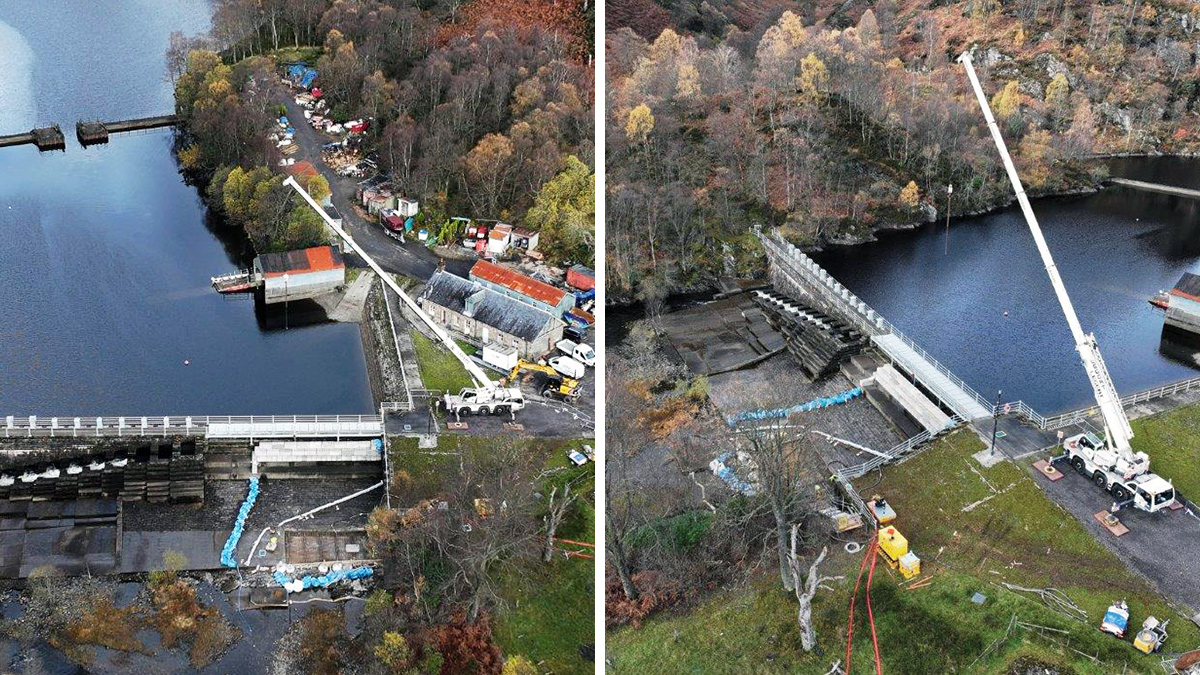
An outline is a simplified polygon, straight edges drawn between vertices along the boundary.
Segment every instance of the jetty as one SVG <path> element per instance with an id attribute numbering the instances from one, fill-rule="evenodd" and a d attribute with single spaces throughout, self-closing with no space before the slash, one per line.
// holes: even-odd
<path id="1" fill-rule="evenodd" d="M 1111 178 L 1107 181 L 1114 185 L 1140 190 L 1194 199 L 1200 199 L 1200 190 L 1191 189 L 1180 187 L 1147 182 L 1122 178 Z"/>
<path id="2" fill-rule="evenodd" d="M 0 147 L 6 147 L 27 144 L 34 144 L 40 151 L 55 150 L 65 150 L 65 140 L 61 129 L 57 124 L 49 127 L 36 128 L 25 133 L 0 136 Z"/>
<path id="3" fill-rule="evenodd" d="M 93 121 L 79 121 L 76 125 L 77 138 L 84 147 L 91 145 L 107 143 L 111 134 L 156 128 L 175 125 L 178 121 L 176 114 L 109 122 Z"/>

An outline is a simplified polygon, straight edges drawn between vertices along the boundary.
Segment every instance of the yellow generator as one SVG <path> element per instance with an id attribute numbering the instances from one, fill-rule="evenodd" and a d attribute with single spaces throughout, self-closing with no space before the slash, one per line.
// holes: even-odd
<path id="1" fill-rule="evenodd" d="M 909 550 L 907 539 L 892 525 L 878 530 L 878 547 L 879 553 L 891 568 L 898 570 L 906 581 L 920 575 L 920 559 Z"/>

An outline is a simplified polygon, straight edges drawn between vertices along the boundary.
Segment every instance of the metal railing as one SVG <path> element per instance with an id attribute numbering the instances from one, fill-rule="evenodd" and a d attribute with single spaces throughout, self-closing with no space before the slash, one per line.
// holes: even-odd
<path id="1" fill-rule="evenodd" d="M 848 482 L 858 478 L 886 464 L 906 459 L 919 453 L 914 451 L 938 436 L 954 429 L 963 423 L 963 419 L 956 415 L 944 429 L 936 432 L 924 431 L 888 449 L 884 455 L 875 456 L 870 460 L 861 464 L 841 469 L 836 472 L 837 476 L 843 480 Z"/>
<path id="2" fill-rule="evenodd" d="M 290 416 L 148 416 L 70 417 L 6 416 L 0 429 L 5 437 L 75 437 L 140 436 L 159 437 L 180 435 L 187 436 L 208 435 L 212 425 L 224 425 L 231 428 L 222 432 L 222 437 L 264 438 L 269 437 L 280 438 L 358 436 L 370 436 L 374 427 L 382 428 L 382 418 L 378 415 L 294 415 Z"/>
<path id="3" fill-rule="evenodd" d="M 1018 401 L 993 408 L 993 414 L 1014 414 L 1024 417 L 1043 430 L 1054 430 L 1082 422 L 1098 415 L 1100 411 L 1098 406 L 1092 406 L 1071 411 L 1048 417 L 1042 416 L 1022 401 Z M 1141 403 L 1189 391 L 1200 389 L 1200 377 L 1196 377 L 1174 383 L 1134 393 L 1120 399 L 1121 406 L 1125 408 Z"/>
<path id="4" fill-rule="evenodd" d="M 872 336 L 886 334 L 894 335 L 953 384 L 972 397 L 984 410 L 992 410 L 994 406 L 976 391 L 848 289 L 842 285 L 810 257 L 785 240 L 776 231 L 772 237 L 759 231 L 758 235 L 766 247 L 775 251 L 777 259 L 795 262 L 787 267 L 798 272 L 807 280 L 805 286 L 818 290 L 826 301 L 843 308 L 847 317 L 867 334 Z"/>

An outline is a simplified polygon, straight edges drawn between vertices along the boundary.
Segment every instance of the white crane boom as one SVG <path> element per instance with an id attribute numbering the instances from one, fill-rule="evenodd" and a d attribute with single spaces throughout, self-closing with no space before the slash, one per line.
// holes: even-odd
<path id="1" fill-rule="evenodd" d="M 426 324 L 463 365 L 478 387 L 491 388 L 494 384 L 481 368 L 464 352 L 442 327 L 435 323 L 408 294 L 403 291 L 392 276 L 383 270 L 325 211 L 291 176 L 283 182 L 295 189 L 314 210 L 321 216 L 325 223 L 345 241 L 380 277 Z"/>
<path id="2" fill-rule="evenodd" d="M 963 64 L 1019 203 L 1073 336 L 1076 348 L 1085 368 L 1104 422 L 1108 446 L 1124 458 L 1134 457 L 1130 442 L 1134 435 L 1093 334 L 1085 334 L 1082 328 L 1037 220 L 973 66 L 970 52 L 965 52 L 957 59 Z"/>

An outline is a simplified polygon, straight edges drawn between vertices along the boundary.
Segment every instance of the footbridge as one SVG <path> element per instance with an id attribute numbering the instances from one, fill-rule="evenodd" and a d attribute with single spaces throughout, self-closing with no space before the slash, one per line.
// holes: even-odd
<path id="1" fill-rule="evenodd" d="M 811 258 L 776 233 L 766 234 L 760 230 L 757 234 L 763 244 L 770 262 L 770 276 L 776 287 L 790 291 L 826 312 L 844 319 L 867 335 L 881 352 L 889 358 L 897 369 L 904 371 L 936 399 L 963 419 L 968 421 L 992 416 L 994 406 L 841 284 Z"/>
<path id="2" fill-rule="evenodd" d="M 382 415 L 294 415 L 290 416 L 146 416 L 68 417 L 6 416 L 0 424 L 0 436 L 11 437 L 157 437 L 189 436 L 213 439 L 328 439 L 332 440 L 374 438 L 384 436 Z"/>

